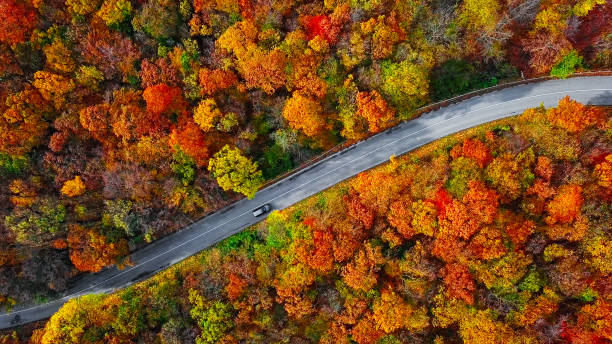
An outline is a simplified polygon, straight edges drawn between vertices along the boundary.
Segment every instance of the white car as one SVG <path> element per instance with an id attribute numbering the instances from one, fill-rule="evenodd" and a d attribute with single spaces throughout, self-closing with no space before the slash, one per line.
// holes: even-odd
<path id="1" fill-rule="evenodd" d="M 253 215 L 253 216 L 258 217 L 270 211 L 272 208 L 270 204 L 265 204 L 257 208 L 252 211 Z"/>

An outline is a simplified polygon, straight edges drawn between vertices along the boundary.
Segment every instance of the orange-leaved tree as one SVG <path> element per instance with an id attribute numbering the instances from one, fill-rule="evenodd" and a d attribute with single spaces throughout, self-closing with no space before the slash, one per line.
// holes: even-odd
<path id="1" fill-rule="evenodd" d="M 303 262 L 316 271 L 322 274 L 326 274 L 332 271 L 334 258 L 333 253 L 333 244 L 334 238 L 331 230 L 323 228 L 322 224 L 318 222 L 318 220 L 312 217 L 308 217 L 302 222 L 312 230 L 312 240 L 301 239 L 301 244 L 297 245 L 296 252 L 299 260 Z"/>
<path id="2" fill-rule="evenodd" d="M 80 176 L 76 175 L 74 179 L 66 181 L 63 186 L 61 190 L 61 193 L 69 197 L 74 197 L 82 195 L 85 191 L 86 187 L 82 180 Z"/>
<path id="3" fill-rule="evenodd" d="M 129 253 L 127 242 L 123 239 L 113 242 L 96 231 L 92 229 L 89 230 L 79 225 L 72 225 L 69 231 L 67 240 L 70 251 L 70 258 L 75 267 L 81 271 L 93 272 L 97 272 L 109 265 L 117 262 Z"/>
<path id="4" fill-rule="evenodd" d="M 283 117 L 288 121 L 290 126 L 294 129 L 300 130 L 308 136 L 316 136 L 322 132 L 326 124 L 321 104 L 317 101 L 308 97 L 303 96 L 298 92 L 294 92 L 291 98 L 286 101 L 283 111 Z"/>
<path id="5" fill-rule="evenodd" d="M 343 199 L 346 205 L 347 210 L 347 214 L 350 218 L 360 221 L 366 229 L 370 229 L 374 223 L 375 213 L 373 209 L 365 205 L 364 203 L 357 193 L 350 193 L 349 195 L 345 195 Z"/>
<path id="6" fill-rule="evenodd" d="M 577 322 L 575 326 L 568 326 L 564 327 L 563 337 L 573 343 L 604 343 L 612 341 L 612 302 L 605 299 L 598 298 L 593 304 L 585 304 L 579 311 Z"/>
<path id="7" fill-rule="evenodd" d="M 385 259 L 382 255 L 380 246 L 374 246 L 370 244 L 367 244 L 359 250 L 355 256 L 353 261 L 346 265 L 342 270 L 342 276 L 347 285 L 354 289 L 361 290 L 366 292 L 375 287 L 378 282 L 378 272 Z"/>
<path id="8" fill-rule="evenodd" d="M 284 86 L 286 79 L 285 69 L 286 65 L 286 57 L 284 53 L 277 49 L 273 50 L 269 52 L 265 52 L 261 49 L 257 48 L 252 50 L 243 59 L 239 59 L 239 63 L 240 71 L 246 82 L 247 88 L 260 88 L 269 95 L 273 94 L 276 90 Z"/>
<path id="9" fill-rule="evenodd" d="M 31 31 L 36 25 L 37 16 L 35 9 L 31 6 L 30 1 L 16 0 L 2 0 L 0 3 L 0 27 L 0 42 L 1 42 L 11 45 L 23 42 L 29 35 Z"/>
<path id="10" fill-rule="evenodd" d="M 612 189 L 612 153 L 607 155 L 603 161 L 595 166 L 594 173 L 598 180 L 598 184 L 605 187 Z"/>
<path id="11" fill-rule="evenodd" d="M 413 217 L 412 205 L 410 200 L 405 197 L 394 201 L 390 204 L 389 211 L 387 215 L 388 222 L 406 239 L 409 239 L 417 233 L 412 227 Z"/>
<path id="12" fill-rule="evenodd" d="M 230 273 L 228 277 L 228 283 L 225 288 L 226 293 L 230 300 L 235 300 L 239 298 L 243 293 L 248 285 L 242 278 L 236 274 Z"/>
<path id="13" fill-rule="evenodd" d="M 233 72 L 229 70 L 217 69 L 212 70 L 204 67 L 199 70 L 199 82 L 201 89 L 202 95 L 211 96 L 218 92 L 229 88 L 237 84 L 238 80 L 236 76 Z"/>
<path id="14" fill-rule="evenodd" d="M 395 112 L 376 90 L 368 92 L 359 92 L 356 97 L 357 107 L 357 114 L 365 118 L 369 125 L 369 131 L 374 133 L 386 129 L 394 124 Z"/>
<path id="15" fill-rule="evenodd" d="M 179 111 L 183 104 L 181 88 L 171 87 L 165 84 L 158 84 L 146 88 L 143 93 L 143 97 L 147 104 L 147 109 L 154 114 L 160 114 L 169 111 Z"/>
<path id="16" fill-rule="evenodd" d="M 552 225 L 557 223 L 566 224 L 573 222 L 580 213 L 583 202 L 584 202 L 582 194 L 582 187 L 578 185 L 570 184 L 568 185 L 564 185 L 559 188 L 555 197 L 548 203 L 547 208 L 548 216 L 544 219 L 547 224 Z"/>
<path id="17" fill-rule="evenodd" d="M 189 119 L 181 122 L 177 128 L 173 129 L 170 135 L 169 144 L 174 149 L 179 148 L 193 158 L 198 166 L 198 168 L 206 165 L 210 156 L 209 149 L 209 144 L 204 134 L 198 125 L 193 120 Z"/>
<path id="18" fill-rule="evenodd" d="M 461 201 L 455 200 L 446 207 L 444 217 L 440 222 L 440 231 L 448 235 L 464 239 L 468 239 L 480 229 L 484 225 L 492 223 L 497 210 L 499 197 L 495 191 L 487 188 L 481 181 L 469 181 L 469 190 L 464 196 Z"/>
<path id="19" fill-rule="evenodd" d="M 448 288 L 448 292 L 450 296 L 460 299 L 470 305 L 474 303 L 474 292 L 476 288 L 473 278 L 466 266 L 458 263 L 450 263 L 452 264 L 447 264 L 441 272 L 443 276 L 444 285 Z"/>
<path id="20" fill-rule="evenodd" d="M 601 108 L 597 107 L 587 106 L 570 99 L 568 95 L 559 101 L 558 106 L 547 110 L 546 115 L 549 121 L 555 125 L 573 133 L 581 132 L 591 126 L 603 123 L 605 116 L 605 111 Z"/>
<path id="21" fill-rule="evenodd" d="M 493 158 L 489 149 L 483 142 L 478 139 L 472 138 L 466 138 L 461 145 L 455 145 L 451 151 L 451 156 L 455 159 L 461 156 L 467 157 L 477 162 L 480 168 L 486 167 L 493 159 Z"/>
<path id="22" fill-rule="evenodd" d="M 13 94 L 9 94 L 5 101 L 6 109 L 0 116 L 0 151 L 17 155 L 27 153 L 34 147 L 39 144 L 49 125 L 47 120 L 54 111 L 35 88 L 31 87 L 27 87 L 23 90 Z"/>
<path id="23" fill-rule="evenodd" d="M 351 330 L 351 335 L 353 340 L 360 344 L 373 344 L 377 343 L 380 338 L 384 336 L 385 333 L 380 329 L 378 327 L 375 320 L 373 318 L 372 314 L 369 313 L 364 316 L 359 319 L 359 320 Z"/>
<path id="24" fill-rule="evenodd" d="M 112 129 L 112 123 L 109 112 L 110 106 L 105 103 L 94 105 L 82 109 L 79 114 L 79 119 L 81 126 L 89 132 L 93 138 L 104 144 L 109 144 L 113 142 Z"/>
<path id="25" fill-rule="evenodd" d="M 506 254 L 507 250 L 504 244 L 502 233 L 499 229 L 493 226 L 485 226 L 473 237 L 468 247 L 472 254 L 479 259 L 484 260 L 499 258 Z"/>

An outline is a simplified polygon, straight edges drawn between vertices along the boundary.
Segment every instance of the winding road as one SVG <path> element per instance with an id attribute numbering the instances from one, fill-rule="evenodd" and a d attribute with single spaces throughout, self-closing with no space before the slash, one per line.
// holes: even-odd
<path id="1" fill-rule="evenodd" d="M 477 96 L 423 115 L 416 119 L 402 123 L 368 139 L 357 143 L 259 191 L 253 200 L 243 199 L 133 253 L 130 257 L 134 265 L 121 270 L 112 267 L 95 274 L 84 275 L 62 298 L 40 305 L 18 308 L 9 313 L 0 315 L 0 330 L 51 317 L 67 300 L 81 295 L 95 293 L 108 293 L 140 281 L 262 220 L 265 217 L 254 218 L 250 211 L 262 204 L 269 203 L 276 209 L 286 208 L 343 180 L 388 161 L 391 155 L 400 155 L 445 136 L 485 123 L 521 113 L 525 109 L 542 105 L 549 107 L 554 106 L 566 95 L 585 104 L 602 105 L 612 105 L 612 76 L 589 76 L 546 81 L 511 87 Z"/>

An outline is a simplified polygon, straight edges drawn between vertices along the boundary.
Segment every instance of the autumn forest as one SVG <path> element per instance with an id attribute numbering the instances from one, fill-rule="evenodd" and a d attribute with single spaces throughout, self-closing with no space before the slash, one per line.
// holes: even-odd
<path id="1" fill-rule="evenodd" d="M 555 109 L 531 108 L 518 117 L 482 126 L 439 141 L 351 179 L 283 211 L 274 211 L 265 221 L 234 236 L 144 282 L 112 295 L 91 295 L 71 300 L 41 328 L 34 331 L 31 343 L 330 343 L 487 343 L 609 343 L 612 339 L 612 253 L 609 247 L 612 191 L 612 117 L 609 109 L 586 107 L 565 97 Z"/>
<path id="2" fill-rule="evenodd" d="M 129 253 L 243 197 L 251 198 L 262 185 L 339 144 L 354 142 L 415 117 L 415 110 L 430 103 L 505 82 L 546 75 L 563 79 L 578 71 L 612 68 L 612 2 L 599 0 L 0 0 L 0 310 L 7 311 L 18 305 L 44 303 L 60 295 L 83 273 L 97 272 L 110 265 L 129 266 Z M 32 335 L 31 343 L 461 343 L 612 343 L 612 253 L 609 246 L 612 196 L 612 132 L 609 109 L 585 106 L 565 97 L 556 108 L 527 110 L 519 117 L 473 129 L 442 140 L 354 178 L 280 213 L 147 281 L 116 294 L 87 296 L 70 302 Z M 27 342 L 29 333 L 0 334 L 1 344 Z"/>

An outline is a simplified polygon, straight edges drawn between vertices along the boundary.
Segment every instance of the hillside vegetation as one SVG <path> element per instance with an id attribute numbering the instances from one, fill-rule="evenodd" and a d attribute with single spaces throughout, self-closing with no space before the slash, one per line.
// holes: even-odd
<path id="1" fill-rule="evenodd" d="M 124 265 L 127 254 L 243 196 L 251 197 L 267 181 L 341 142 L 361 139 L 412 117 L 415 109 L 433 101 L 516 78 L 549 74 L 564 77 L 578 70 L 611 67 L 612 3 L 604 0 L 434 0 L 336 0 L 314 1 L 280 0 L 0 0 L 0 308 L 9 308 L 16 303 L 43 302 L 62 293 L 81 272 L 96 272 L 112 264 Z"/>
<path id="2" fill-rule="evenodd" d="M 282 0 L 0 0 L 0 24 L 0 308 L 10 308 L 13 304 L 31 301 L 42 302 L 63 292 L 80 272 L 96 272 L 112 264 L 124 265 L 128 253 L 244 196 L 252 197 L 262 184 L 340 142 L 360 139 L 411 117 L 415 109 L 430 102 L 520 77 L 548 74 L 564 77 L 577 70 L 611 67 L 612 3 L 604 0 L 466 0 L 460 3 L 452 0 L 342 0 L 308 1 Z"/>
<path id="3" fill-rule="evenodd" d="M 609 343 L 612 339 L 612 229 L 612 114 L 610 109 L 584 106 L 565 97 L 556 108 L 530 108 L 520 116 L 481 126 L 436 142 L 355 177 L 283 211 L 274 211 L 266 220 L 165 271 L 149 280 L 112 295 L 89 295 L 70 301 L 32 336 L 32 343 L 332 343 L 471 343 Z"/>

